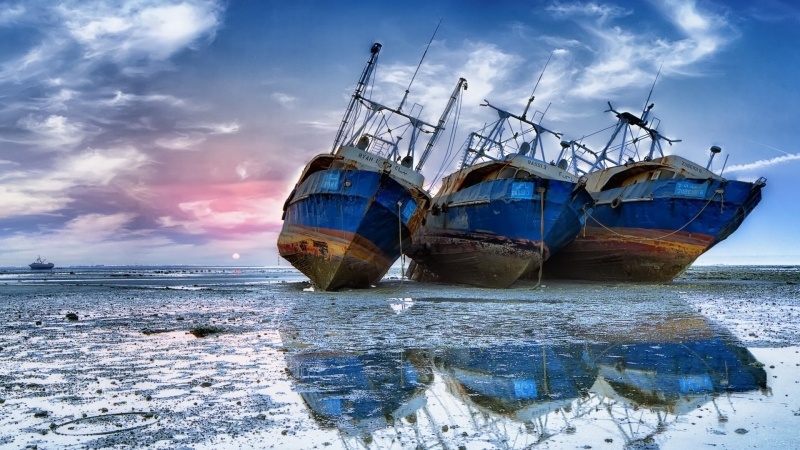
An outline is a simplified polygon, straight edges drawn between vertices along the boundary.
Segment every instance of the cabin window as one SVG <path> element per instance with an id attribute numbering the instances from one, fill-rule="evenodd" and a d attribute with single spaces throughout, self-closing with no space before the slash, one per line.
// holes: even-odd
<path id="1" fill-rule="evenodd" d="M 529 172 L 522 170 L 520 170 L 516 173 L 515 178 L 516 179 L 529 179 L 531 175 Z"/>
<path id="2" fill-rule="evenodd" d="M 651 180 L 655 180 L 659 178 L 660 178 L 661 171 L 654 171 L 651 176 Z"/>
<path id="3" fill-rule="evenodd" d="M 512 167 L 506 167 L 499 171 L 497 175 L 497 179 L 506 179 L 514 177 L 514 176 L 516 169 Z"/>

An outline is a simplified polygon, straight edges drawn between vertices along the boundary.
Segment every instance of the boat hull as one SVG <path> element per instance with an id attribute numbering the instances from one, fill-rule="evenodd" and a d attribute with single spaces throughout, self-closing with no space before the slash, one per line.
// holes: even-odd
<path id="1" fill-rule="evenodd" d="M 578 237 L 544 265 L 545 278 L 579 279 L 601 281 L 666 282 L 681 274 L 701 255 L 733 233 L 761 200 L 761 188 L 753 183 L 719 180 L 674 179 L 670 180 L 654 180 L 624 188 L 619 188 L 592 194 L 596 200 L 592 215 L 587 219 L 585 228 Z"/>
<path id="2" fill-rule="evenodd" d="M 421 243 L 409 252 L 416 266 L 411 270 L 413 279 L 420 281 L 432 281 L 465 284 L 483 287 L 491 287 L 504 288 L 509 286 L 525 273 L 541 264 L 542 258 L 538 241 L 514 240 L 484 233 L 450 233 L 446 230 L 427 229 L 414 240 Z"/>
<path id="3" fill-rule="evenodd" d="M 573 182 L 535 178 L 530 180 L 498 179 L 481 182 L 446 196 L 434 199 L 434 206 L 426 217 L 426 225 L 418 234 L 413 245 L 406 253 L 417 263 L 413 275 L 418 280 L 452 282 L 487 287 L 508 287 L 525 274 L 537 271 L 543 261 L 573 239 L 581 228 L 584 219 L 583 206 L 591 203 L 591 197 Z M 542 201 L 544 201 L 544 220 L 542 220 Z"/>
<path id="4" fill-rule="evenodd" d="M 310 174 L 297 187 L 287 202 L 283 227 L 278 239 L 279 254 L 309 278 L 318 289 L 333 290 L 345 287 L 362 288 L 377 284 L 401 253 L 401 238 L 403 247 L 409 245 L 411 237 L 421 222 L 428 199 L 419 189 L 399 182 L 387 173 L 356 169 L 327 169 Z"/>

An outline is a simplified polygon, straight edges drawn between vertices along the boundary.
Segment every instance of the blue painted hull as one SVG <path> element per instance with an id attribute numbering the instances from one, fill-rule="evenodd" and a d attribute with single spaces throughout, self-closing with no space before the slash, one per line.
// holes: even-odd
<path id="1" fill-rule="evenodd" d="M 525 274 L 537 270 L 543 261 L 574 239 L 584 223 L 584 208 L 592 202 L 589 193 L 570 182 L 535 178 L 530 180 L 498 179 L 481 182 L 453 193 L 443 202 L 441 198 L 434 199 L 434 208 L 426 215 L 426 225 L 418 234 L 412 247 L 407 253 L 417 264 L 421 279 L 430 279 L 489 287 L 507 287 Z M 542 216 L 542 194 L 537 191 L 544 188 L 544 216 Z M 445 205 L 437 210 L 439 204 Z"/>
<path id="2" fill-rule="evenodd" d="M 685 179 L 649 180 L 630 186 L 592 193 L 597 202 L 591 215 L 586 222 L 586 229 L 557 255 L 544 265 L 545 276 L 551 278 L 585 279 L 603 281 L 633 281 L 662 282 L 671 280 L 685 270 L 702 254 L 732 234 L 761 200 L 761 188 L 751 183 L 737 181 Z"/>
<path id="3" fill-rule="evenodd" d="M 407 247 L 422 218 L 428 199 L 420 190 L 404 186 L 387 174 L 366 170 L 327 169 L 310 174 L 295 190 L 286 206 L 283 228 L 278 239 L 279 254 L 308 277 L 320 289 L 333 290 L 345 287 L 367 287 L 378 283 L 401 253 L 401 244 Z"/>

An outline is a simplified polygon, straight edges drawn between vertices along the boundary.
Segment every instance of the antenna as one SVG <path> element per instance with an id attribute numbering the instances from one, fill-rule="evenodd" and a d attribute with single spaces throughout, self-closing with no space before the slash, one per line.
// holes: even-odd
<path id="1" fill-rule="evenodd" d="M 526 115 L 531 104 L 535 97 L 534 94 L 536 90 L 551 59 L 553 55 L 554 51 L 551 51 L 547 61 L 541 72 L 537 82 L 534 87 L 531 95 L 521 117 L 526 120 Z"/>
<path id="2" fill-rule="evenodd" d="M 728 157 L 731 155 L 726 155 L 725 162 L 724 160 L 723 166 L 720 171 L 720 172 L 719 176 L 722 177 L 724 170 L 728 160 Z"/>
<path id="3" fill-rule="evenodd" d="M 406 90 L 403 98 L 398 108 L 397 107 L 398 111 L 401 111 L 410 91 L 411 85 L 412 85 L 419 70 L 423 61 L 432 42 L 440 26 L 443 19 L 440 20 L 430 39 L 428 44 L 412 77 Z"/>
<path id="4" fill-rule="evenodd" d="M 654 88 L 663 66 L 663 60 L 657 73 L 652 85 L 643 109 L 641 117 L 642 121 L 644 121 L 648 113 L 653 106 L 651 103 L 648 107 Z"/>

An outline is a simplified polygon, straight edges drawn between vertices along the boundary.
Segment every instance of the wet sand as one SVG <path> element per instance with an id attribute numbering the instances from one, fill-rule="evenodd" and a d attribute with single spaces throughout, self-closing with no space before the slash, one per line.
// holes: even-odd
<path id="1" fill-rule="evenodd" d="M 511 289 L 494 290 L 387 279 L 374 289 L 314 293 L 298 274 L 282 269 L 73 269 L 44 274 L 0 270 L 0 448 L 449 448 L 662 448 L 793 448 L 800 411 L 800 267 L 699 267 L 671 283 L 658 285 L 569 283 L 516 283 Z M 755 379 L 752 386 L 735 377 L 736 373 Z"/>

